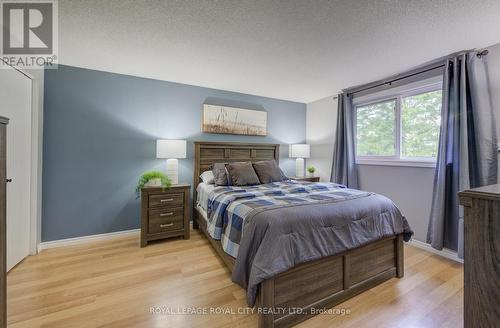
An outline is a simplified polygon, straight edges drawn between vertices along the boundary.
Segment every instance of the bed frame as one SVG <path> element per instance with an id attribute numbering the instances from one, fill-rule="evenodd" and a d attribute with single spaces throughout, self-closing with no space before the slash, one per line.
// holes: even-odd
<path id="1" fill-rule="evenodd" d="M 379 240 L 357 248 L 332 256 L 301 264 L 262 282 L 259 289 L 258 299 L 259 327 L 263 328 L 278 327 L 291 327 L 317 314 L 319 310 L 330 308 L 391 278 L 395 277 L 402 278 L 404 273 L 403 252 L 403 238 L 400 234 L 395 236 Z M 274 159 L 279 161 L 279 145 L 272 144 L 207 142 L 195 142 L 195 155 L 194 186 L 201 182 L 199 177 L 202 172 L 208 170 L 211 164 L 219 162 L 248 161 L 256 161 Z M 213 239 L 207 234 L 206 223 L 196 205 L 197 194 L 195 189 L 193 201 L 193 228 L 202 230 L 218 255 L 232 272 L 236 260 L 223 251 L 221 242 Z"/>

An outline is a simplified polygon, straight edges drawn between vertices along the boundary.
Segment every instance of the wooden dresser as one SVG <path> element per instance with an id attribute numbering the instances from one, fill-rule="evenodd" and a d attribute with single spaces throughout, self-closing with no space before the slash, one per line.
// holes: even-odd
<path id="1" fill-rule="evenodd" d="M 178 184 L 166 189 L 155 187 L 146 187 L 141 190 L 141 247 L 145 247 L 149 241 L 181 236 L 188 240 L 190 236 L 189 213 L 189 202 L 190 184 Z"/>
<path id="2" fill-rule="evenodd" d="M 7 327 L 7 310 L 6 287 L 6 273 L 7 265 L 6 260 L 7 256 L 6 251 L 6 127 L 8 123 L 8 119 L 0 116 L 0 328 L 4 328 Z"/>
<path id="3" fill-rule="evenodd" d="M 464 327 L 468 328 L 499 327 L 500 323 L 500 184 L 483 187 L 459 192 L 460 204 L 464 206 Z"/>

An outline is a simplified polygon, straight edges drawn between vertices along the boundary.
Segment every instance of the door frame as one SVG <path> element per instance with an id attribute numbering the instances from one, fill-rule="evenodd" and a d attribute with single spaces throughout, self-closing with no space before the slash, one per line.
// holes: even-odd
<path id="1" fill-rule="evenodd" d="M 4 63 L 31 80 L 31 128 L 32 132 L 31 137 L 30 178 L 30 218 L 29 255 L 35 255 L 38 253 L 41 240 L 42 193 L 42 177 L 43 143 L 43 112 L 44 78 L 44 69 L 35 69 L 29 70 L 10 65 L 4 61 Z"/>

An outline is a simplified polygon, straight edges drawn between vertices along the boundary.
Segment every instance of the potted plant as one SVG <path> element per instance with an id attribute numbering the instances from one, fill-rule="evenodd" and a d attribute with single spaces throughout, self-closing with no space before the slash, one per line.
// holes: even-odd
<path id="1" fill-rule="evenodd" d="M 170 188 L 172 184 L 170 179 L 162 172 L 155 170 L 151 170 L 153 171 L 148 171 L 142 174 L 137 184 L 136 188 L 136 192 L 139 194 L 142 188 L 147 187 L 162 187 L 166 189 Z"/>
<path id="2" fill-rule="evenodd" d="M 307 171 L 309 175 L 309 176 L 313 177 L 314 175 L 314 173 L 316 170 L 314 166 L 309 166 L 307 167 Z"/>

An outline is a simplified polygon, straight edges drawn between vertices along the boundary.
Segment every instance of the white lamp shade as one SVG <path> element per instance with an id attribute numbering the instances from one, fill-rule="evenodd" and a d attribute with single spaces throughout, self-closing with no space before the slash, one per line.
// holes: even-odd
<path id="1" fill-rule="evenodd" d="M 308 144 L 291 144 L 289 147 L 289 157 L 294 158 L 309 158 L 310 156 L 310 145 Z"/>
<path id="2" fill-rule="evenodd" d="M 177 159 L 186 158 L 186 140 L 156 140 L 156 158 Z"/>

